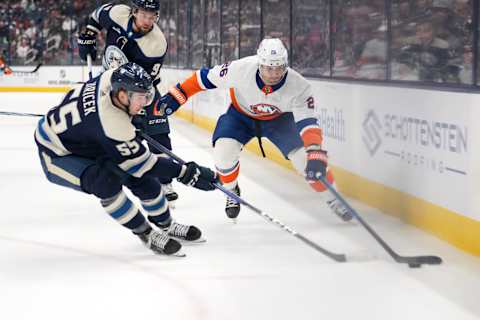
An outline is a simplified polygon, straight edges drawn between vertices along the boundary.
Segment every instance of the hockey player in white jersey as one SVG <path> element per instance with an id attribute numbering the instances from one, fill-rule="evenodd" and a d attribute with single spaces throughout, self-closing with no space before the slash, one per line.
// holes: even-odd
<path id="1" fill-rule="evenodd" d="M 297 72 L 288 67 L 288 53 L 280 39 L 264 39 L 259 46 L 256 56 L 247 57 L 208 69 L 203 67 L 182 83 L 172 87 L 166 95 L 162 97 L 158 105 L 166 114 L 171 114 L 186 102 L 188 98 L 201 91 L 222 88 L 229 89 L 231 101 L 228 111 L 219 118 L 213 136 L 215 165 L 223 185 L 240 195 L 240 190 L 237 180 L 240 169 L 239 155 L 244 145 L 257 136 L 261 145 L 260 137 L 266 137 L 280 150 L 286 159 L 290 159 L 296 170 L 305 177 L 315 191 L 323 192 L 327 189 L 319 180 L 319 176 L 325 176 L 330 183 L 334 184 L 333 174 L 327 165 L 327 153 L 322 147 L 322 132 L 314 115 L 315 102 L 309 82 Z M 346 221 L 353 219 L 351 213 L 332 196 L 326 196 L 326 202 L 333 212 Z M 225 209 L 228 217 L 237 218 L 241 206 L 228 196 Z"/>
<path id="2" fill-rule="evenodd" d="M 177 254 L 181 247 L 180 241 L 199 241 L 202 232 L 194 226 L 184 225 L 172 220 L 164 191 L 161 187 L 159 180 L 167 178 L 175 178 L 182 183 L 206 191 L 215 189 L 212 183 L 216 181 L 214 172 L 193 162 L 181 165 L 172 160 L 154 155 L 143 145 L 131 122 L 131 118 L 152 102 L 154 94 L 152 79 L 146 71 L 135 63 L 130 62 L 117 69 L 107 71 L 68 92 L 59 105 L 49 110 L 47 114 L 41 118 L 35 132 L 35 137 L 43 170 L 50 182 L 96 196 L 107 213 L 119 223 L 137 235 L 153 252 L 167 254 Z M 141 206 L 148 216 L 148 221 L 123 190 L 121 186 L 126 186 L 140 201 Z M 159 230 L 153 230 L 151 226 L 157 226 Z"/>

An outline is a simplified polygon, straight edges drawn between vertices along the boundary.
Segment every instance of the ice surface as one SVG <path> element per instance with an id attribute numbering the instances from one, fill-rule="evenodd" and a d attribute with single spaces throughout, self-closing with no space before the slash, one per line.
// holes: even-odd
<path id="1" fill-rule="evenodd" d="M 350 262 L 342 264 L 332 261 L 244 207 L 235 226 L 224 215 L 224 195 L 218 191 L 207 193 L 175 184 L 180 196 L 172 215 L 181 222 L 194 224 L 201 228 L 207 240 L 207 244 L 185 246 L 186 259 L 168 258 L 154 255 L 142 246 L 140 241 L 106 215 L 96 198 L 50 184 L 43 176 L 33 139 L 33 133 L 37 118 L 0 116 L 0 193 L 2 201 L 0 220 L 0 319 L 169 319 L 275 319 L 370 319 L 429 319 L 462 320 L 480 318 L 480 306 L 478 302 L 480 259 L 468 255 L 425 233 L 353 200 L 348 200 L 395 250 L 404 255 L 437 254 L 444 258 L 444 265 L 413 269 L 394 263 L 362 227 L 355 223 L 344 223 L 334 216 L 302 179 L 294 173 L 247 152 L 242 153 L 240 182 L 243 198 L 327 249 L 348 254 Z M 209 133 L 178 119 L 171 119 L 173 150 L 182 158 L 213 166 Z M 0 111 L 43 112 L 59 101 L 58 94 L 23 93 L 19 94 L 1 93 Z"/>

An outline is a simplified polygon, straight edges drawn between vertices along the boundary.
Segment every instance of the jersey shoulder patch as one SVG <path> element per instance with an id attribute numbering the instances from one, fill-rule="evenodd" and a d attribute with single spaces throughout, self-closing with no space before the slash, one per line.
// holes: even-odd
<path id="1" fill-rule="evenodd" d="M 109 70 L 104 73 L 100 81 L 100 86 L 98 102 L 99 104 L 98 109 L 100 123 L 106 136 L 111 139 L 118 141 L 129 141 L 135 138 L 135 128 L 131 122 L 131 117 L 124 111 L 114 106 L 109 93 L 111 88 L 110 81 L 113 70 Z"/>
<path id="2" fill-rule="evenodd" d="M 152 30 L 144 36 L 136 39 L 139 46 L 146 57 L 152 58 L 156 58 L 163 57 L 167 50 L 167 42 L 165 36 L 159 27 L 155 23 Z"/>
<path id="3" fill-rule="evenodd" d="M 126 5 L 121 4 L 113 6 L 109 13 L 110 19 L 114 22 L 119 25 L 125 30 L 127 29 L 128 23 L 131 13 L 131 8 Z"/>

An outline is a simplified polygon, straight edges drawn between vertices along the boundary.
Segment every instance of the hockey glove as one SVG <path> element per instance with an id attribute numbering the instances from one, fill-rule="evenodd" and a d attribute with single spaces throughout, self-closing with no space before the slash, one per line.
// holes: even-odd
<path id="1" fill-rule="evenodd" d="M 216 173 L 208 168 L 200 166 L 194 162 L 189 162 L 185 164 L 186 169 L 183 175 L 177 178 L 178 181 L 186 185 L 194 187 L 201 190 L 207 191 L 214 190 L 215 186 L 212 184 L 217 182 L 217 178 Z"/>
<path id="2" fill-rule="evenodd" d="M 145 131 L 145 115 L 143 114 L 137 114 L 132 117 L 132 123 L 136 129 L 137 132 L 141 133 Z"/>
<path id="3" fill-rule="evenodd" d="M 314 181 L 319 180 L 320 176 L 326 177 L 326 171 L 328 160 L 327 156 L 327 152 L 321 149 L 320 145 L 312 145 L 306 148 L 307 156 L 307 163 L 305 171 L 307 181 Z"/>
<path id="4" fill-rule="evenodd" d="M 91 55 L 92 61 L 95 61 L 97 54 L 96 40 L 96 36 L 97 34 L 93 30 L 87 29 L 84 32 L 80 33 L 78 37 L 77 42 L 79 49 L 79 55 L 82 60 L 86 61 L 87 59 L 87 55 Z"/>
<path id="5" fill-rule="evenodd" d="M 158 100 L 155 106 L 154 113 L 157 115 L 165 115 L 169 116 L 174 112 L 182 105 L 186 102 L 188 98 L 186 94 L 179 84 L 178 84 L 170 89 L 169 88 L 169 92 Z"/>

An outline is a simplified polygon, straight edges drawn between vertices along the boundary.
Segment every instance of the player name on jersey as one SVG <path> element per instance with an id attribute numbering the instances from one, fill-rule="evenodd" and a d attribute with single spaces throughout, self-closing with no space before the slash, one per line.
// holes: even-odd
<path id="1" fill-rule="evenodd" d="M 96 103 L 96 98 L 97 82 L 92 82 L 94 83 L 86 83 L 82 98 L 84 113 L 85 118 L 87 116 L 91 113 L 96 112 L 97 108 Z"/>

